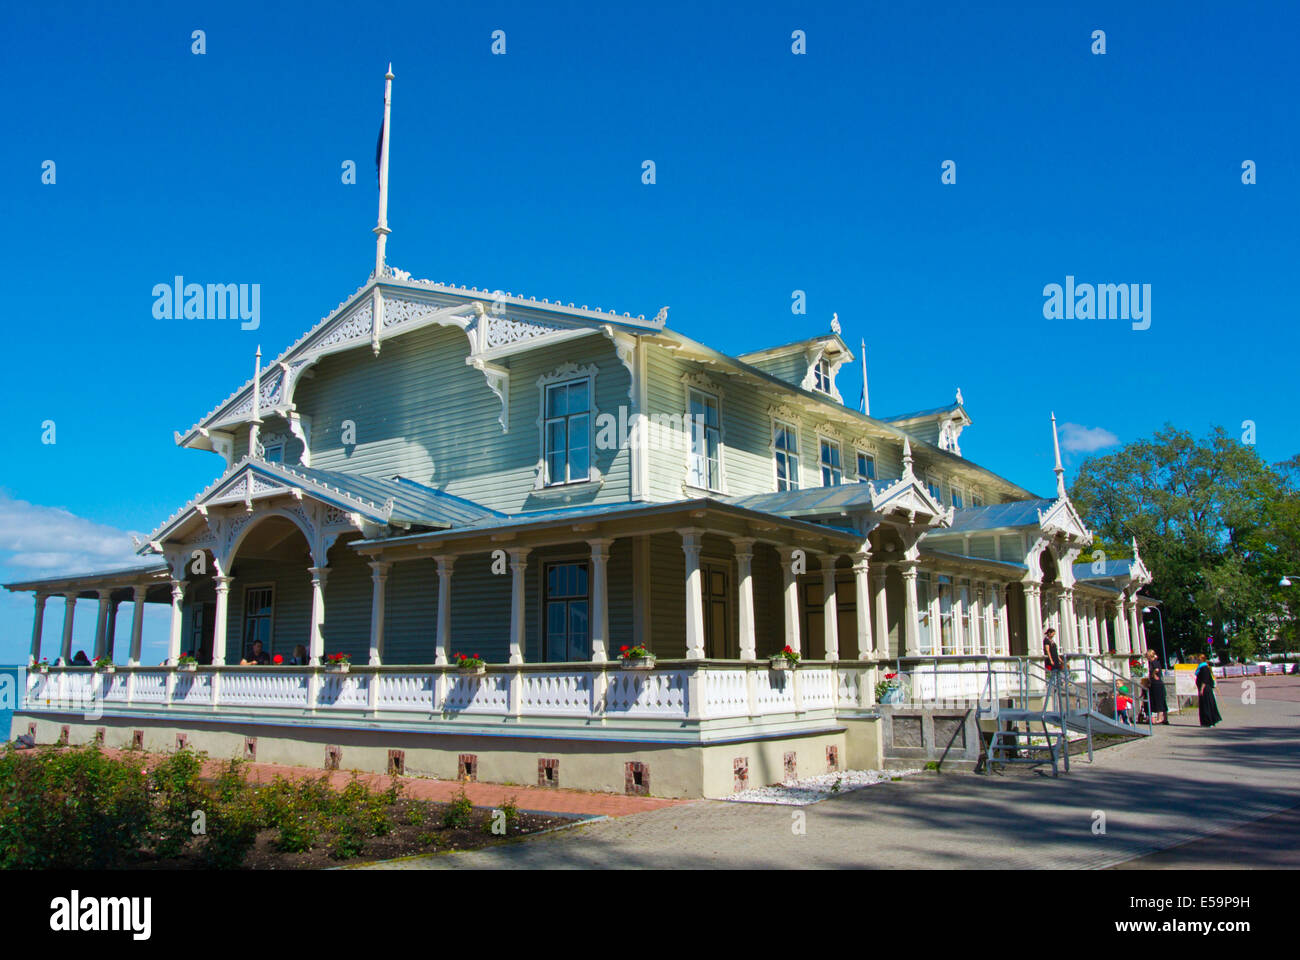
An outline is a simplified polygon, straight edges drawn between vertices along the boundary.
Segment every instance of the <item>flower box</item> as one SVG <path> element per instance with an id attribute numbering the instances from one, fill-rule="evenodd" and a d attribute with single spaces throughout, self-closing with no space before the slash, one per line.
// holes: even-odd
<path id="1" fill-rule="evenodd" d="M 883 704 L 899 704 L 905 702 L 905 694 L 901 685 L 886 690 L 880 698 L 879 702 Z"/>
<path id="2" fill-rule="evenodd" d="M 97 667 L 96 671 L 107 674 L 111 674 L 115 673 L 115 665 L 110 664 Z"/>
<path id="3" fill-rule="evenodd" d="M 795 663 L 786 657 L 778 655 L 769 659 L 769 669 L 773 671 L 789 671 L 794 669 Z"/>
<path id="4" fill-rule="evenodd" d="M 649 671 L 655 669 L 655 658 L 652 656 L 645 656 L 641 657 L 625 657 L 620 659 L 620 667 L 624 670 L 632 670 Z"/>
<path id="5" fill-rule="evenodd" d="M 348 673 L 350 668 L 350 663 L 346 662 L 339 662 L 335 663 L 327 663 L 324 670 L 328 673 L 334 673 L 341 674 Z"/>
<path id="6" fill-rule="evenodd" d="M 458 672 L 466 675 L 479 676 L 484 675 L 486 671 L 486 664 L 479 664 L 475 666 L 466 666 L 458 667 Z"/>
<path id="7" fill-rule="evenodd" d="M 197 663 L 182 663 L 177 665 L 177 670 L 180 672 L 196 672 Z"/>
<path id="8" fill-rule="evenodd" d="M 49 674 L 49 664 L 43 663 L 36 666 L 39 673 L 44 674 Z"/>

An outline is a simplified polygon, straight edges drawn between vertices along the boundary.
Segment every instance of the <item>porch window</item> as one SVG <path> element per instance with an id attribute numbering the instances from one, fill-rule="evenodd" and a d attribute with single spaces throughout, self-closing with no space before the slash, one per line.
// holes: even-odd
<path id="1" fill-rule="evenodd" d="M 589 587 L 588 564 L 584 562 L 562 562 L 545 564 L 545 631 L 544 658 L 546 662 L 580 661 L 590 660 L 591 654 L 589 608 Z"/>
<path id="2" fill-rule="evenodd" d="M 856 457 L 857 463 L 857 476 L 858 482 L 866 482 L 869 480 L 874 480 L 876 476 L 875 467 L 875 456 L 858 450 Z"/>
<path id="3" fill-rule="evenodd" d="M 264 652 L 272 653 L 272 632 L 274 597 L 274 589 L 272 585 L 249 586 L 245 592 L 243 637 L 241 659 L 248 659 L 251 653 L 253 643 L 258 640 L 262 641 Z"/>
<path id="4" fill-rule="evenodd" d="M 719 399 L 715 396 L 692 388 L 689 393 L 689 408 L 690 426 L 689 485 L 697 488 L 717 491 L 721 491 L 720 468 L 721 446 L 720 412 Z"/>
<path id="5" fill-rule="evenodd" d="M 589 377 L 550 385 L 546 387 L 544 436 L 545 444 L 546 482 L 548 486 L 588 480 L 590 475 L 591 385 Z"/>
<path id="6" fill-rule="evenodd" d="M 951 578 L 944 576 L 938 576 L 938 594 L 940 641 L 940 652 L 944 655 L 951 655 L 957 652 L 955 643 L 954 606 L 954 590 Z"/>
<path id="7" fill-rule="evenodd" d="M 819 464 L 821 471 L 822 486 L 839 485 L 843 483 L 843 475 L 840 445 L 835 441 L 820 437 L 820 455 Z"/>
<path id="8" fill-rule="evenodd" d="M 776 470 L 777 491 L 799 488 L 799 478 L 800 460 L 798 452 L 797 428 L 778 419 L 773 426 L 774 435 L 773 442 Z"/>

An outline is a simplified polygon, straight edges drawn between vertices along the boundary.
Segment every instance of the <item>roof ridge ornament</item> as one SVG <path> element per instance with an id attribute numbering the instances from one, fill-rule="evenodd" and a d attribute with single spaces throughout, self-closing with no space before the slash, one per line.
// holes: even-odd
<path id="1" fill-rule="evenodd" d="M 1055 459 L 1054 471 L 1057 483 L 1057 494 L 1059 499 L 1066 499 L 1067 495 L 1064 480 L 1064 471 L 1061 459 L 1059 440 L 1055 416 L 1053 411 L 1051 417 Z"/>
<path id="2" fill-rule="evenodd" d="M 914 478 L 913 467 L 913 462 L 910 445 L 908 438 L 904 437 L 902 465 L 904 478 Z"/>
<path id="3" fill-rule="evenodd" d="M 386 237 L 391 232 L 387 224 L 388 177 L 390 126 L 392 72 L 392 65 L 390 61 L 385 77 L 384 112 L 380 138 L 378 162 L 379 192 L 378 223 L 373 231 L 376 235 L 376 260 L 374 272 L 375 281 L 385 276 L 386 251 Z"/>

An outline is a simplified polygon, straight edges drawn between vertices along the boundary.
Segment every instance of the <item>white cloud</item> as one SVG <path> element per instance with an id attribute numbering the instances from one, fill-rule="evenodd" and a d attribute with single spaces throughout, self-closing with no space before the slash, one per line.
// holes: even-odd
<path id="1" fill-rule="evenodd" d="M 1119 438 L 1112 432 L 1101 427 L 1087 427 L 1072 423 L 1066 423 L 1061 426 L 1061 441 L 1063 449 L 1072 452 L 1090 453 L 1120 443 Z"/>
<path id="2" fill-rule="evenodd" d="M 16 499 L 0 490 L 0 563 L 11 580 L 14 576 L 53 576 L 115 566 L 129 566 L 142 562 L 143 558 L 136 556 L 130 533 L 80 517 L 65 509 L 39 505 Z"/>

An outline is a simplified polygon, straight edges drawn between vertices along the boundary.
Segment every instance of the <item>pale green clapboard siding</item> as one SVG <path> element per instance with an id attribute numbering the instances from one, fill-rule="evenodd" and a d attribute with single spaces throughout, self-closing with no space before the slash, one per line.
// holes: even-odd
<path id="1" fill-rule="evenodd" d="M 333 545 L 328 554 L 329 571 L 324 588 L 325 615 L 322 630 L 325 654 L 346 653 L 358 664 L 368 663 L 373 590 L 371 571 L 365 559 L 350 547 L 348 542 L 341 540 Z"/>
<path id="2" fill-rule="evenodd" d="M 650 597 L 649 601 L 651 649 L 659 658 L 683 658 L 686 652 L 685 633 L 685 591 L 684 582 L 685 560 L 680 535 L 669 533 L 653 535 L 650 539 Z"/>
<path id="3" fill-rule="evenodd" d="M 785 399 L 769 388 L 761 388 L 734 380 L 720 382 L 723 440 L 723 471 L 728 495 L 742 495 L 772 491 L 776 488 L 772 448 L 772 415 L 769 409 Z M 647 365 L 647 409 L 651 418 L 682 415 L 686 409 L 686 387 L 681 380 L 684 374 L 696 372 L 709 376 L 707 366 L 679 359 L 666 350 L 651 349 Z M 650 450 L 650 497 L 656 500 L 682 499 L 686 471 L 686 447 L 684 439 L 672 450 L 663 442 Z M 875 454 L 877 484 L 893 480 L 902 475 L 902 444 L 851 436 L 841 442 L 841 461 L 846 481 L 856 480 L 856 451 L 860 448 Z M 796 416 L 800 456 L 800 485 L 806 487 L 821 485 L 818 420 Z"/>
<path id="4" fill-rule="evenodd" d="M 617 420 L 620 404 L 626 408 L 629 372 L 618 360 L 609 341 L 596 335 L 511 357 L 509 433 L 503 432 L 498 419 L 502 408 L 481 373 L 464 364 L 469 348 L 465 335 L 456 328 L 432 327 L 385 342 L 378 359 L 365 347 L 326 357 L 314 368 L 315 376 L 300 383 L 294 397 L 300 411 L 312 417 L 312 467 L 385 477 L 401 475 L 506 512 L 546 506 L 553 502 L 534 495 L 533 488 L 541 442 L 538 376 L 569 362 L 596 365 L 596 413 L 608 412 Z M 627 448 L 596 451 L 596 466 L 606 478 L 603 486 L 573 503 L 621 501 L 629 498 Z M 355 422 L 355 445 L 343 445 L 343 422 Z"/>
<path id="5" fill-rule="evenodd" d="M 457 557 L 452 575 L 450 618 L 451 640 L 449 658 L 459 652 L 468 655 L 479 654 L 490 663 L 504 663 L 509 661 L 509 635 L 511 611 L 511 572 L 507 562 L 502 574 L 493 573 L 493 561 L 491 553 L 476 553 Z"/>
<path id="6" fill-rule="evenodd" d="M 986 559 L 997 560 L 994 539 L 992 535 L 984 535 L 970 538 L 969 555 Z"/>
<path id="7" fill-rule="evenodd" d="M 771 375 L 779 378 L 797 386 L 802 383 L 808 372 L 809 364 L 805 354 L 802 350 L 794 353 L 752 361 L 745 361 L 751 365 Z"/>
<path id="8" fill-rule="evenodd" d="M 385 590 L 385 622 L 383 662 L 395 664 L 432 664 L 436 654 L 437 607 L 438 581 L 435 562 L 430 558 L 395 562 L 390 568 Z"/>

